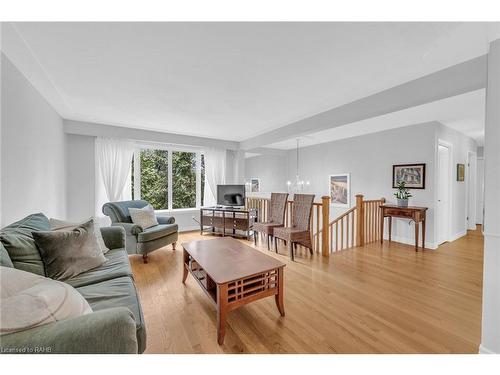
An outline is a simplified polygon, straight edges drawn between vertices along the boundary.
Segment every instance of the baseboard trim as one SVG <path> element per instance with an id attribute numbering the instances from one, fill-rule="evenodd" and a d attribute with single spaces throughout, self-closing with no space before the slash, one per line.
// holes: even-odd
<path id="1" fill-rule="evenodd" d="M 488 349 L 481 344 L 479 347 L 479 354 L 498 354 L 500 353 L 495 353 L 495 352 L 489 349 Z"/>
<path id="2" fill-rule="evenodd" d="M 467 234 L 467 230 L 466 230 L 456 233 L 450 237 L 449 243 L 450 242 L 452 242 L 466 235 Z"/>
<path id="3" fill-rule="evenodd" d="M 405 244 L 414 246 L 415 244 L 415 239 L 413 238 L 404 237 L 396 236 L 392 236 L 391 238 L 393 242 L 397 242 Z M 428 249 L 434 250 L 438 247 L 436 243 L 432 242 L 433 243 L 425 241 L 425 248 Z M 419 239 L 419 247 L 421 244 L 421 239 Z M 388 240 L 389 239 L 385 236 L 384 235 L 384 239 Z"/>
<path id="4" fill-rule="evenodd" d="M 187 232 L 201 229 L 199 225 L 194 225 L 192 226 L 184 226 L 181 228 L 179 228 L 179 232 Z"/>

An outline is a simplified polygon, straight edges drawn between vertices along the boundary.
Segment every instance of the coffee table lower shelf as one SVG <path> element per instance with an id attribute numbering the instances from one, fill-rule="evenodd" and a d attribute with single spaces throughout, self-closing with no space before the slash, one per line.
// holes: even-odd
<path id="1" fill-rule="evenodd" d="M 191 274 L 201 288 L 217 308 L 217 336 L 218 342 L 221 346 L 224 340 L 226 319 L 229 312 L 254 301 L 274 295 L 277 308 L 281 316 L 285 316 L 283 297 L 283 267 L 275 268 L 261 273 L 250 275 L 228 282 L 217 284 L 210 276 L 184 248 L 183 253 L 183 277 L 182 281 L 184 285 L 188 274 Z"/>

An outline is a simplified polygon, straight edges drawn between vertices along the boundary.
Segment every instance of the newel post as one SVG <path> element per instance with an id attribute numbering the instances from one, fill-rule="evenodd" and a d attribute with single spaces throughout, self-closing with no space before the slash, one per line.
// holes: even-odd
<path id="1" fill-rule="evenodd" d="M 363 195 L 361 194 L 357 194 L 356 197 L 356 207 L 357 215 L 356 219 L 357 223 L 356 228 L 356 238 L 357 246 L 363 246 L 364 244 L 364 214 Z"/>
<path id="2" fill-rule="evenodd" d="M 329 212 L 330 204 L 330 196 L 322 196 L 322 253 L 323 256 L 329 256 L 329 242 L 330 244 L 329 237 L 329 228 L 330 216 Z"/>

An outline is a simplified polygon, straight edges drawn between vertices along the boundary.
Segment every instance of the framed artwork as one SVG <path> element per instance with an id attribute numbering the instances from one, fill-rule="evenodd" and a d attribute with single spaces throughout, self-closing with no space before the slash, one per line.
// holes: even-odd
<path id="1" fill-rule="evenodd" d="M 457 164 L 457 181 L 463 182 L 465 179 L 465 164 Z"/>
<path id="2" fill-rule="evenodd" d="M 260 182 L 258 178 L 251 178 L 251 186 L 250 191 L 253 192 L 259 192 L 260 190 Z"/>
<path id="3" fill-rule="evenodd" d="M 392 186 L 393 188 L 397 188 L 397 184 L 402 181 L 404 181 L 407 188 L 412 189 L 425 189 L 425 162 L 420 164 L 407 164 L 393 165 Z"/>
<path id="4" fill-rule="evenodd" d="M 337 174 L 329 176 L 329 193 L 332 205 L 339 207 L 350 207 L 350 174 L 345 173 L 343 174 Z"/>

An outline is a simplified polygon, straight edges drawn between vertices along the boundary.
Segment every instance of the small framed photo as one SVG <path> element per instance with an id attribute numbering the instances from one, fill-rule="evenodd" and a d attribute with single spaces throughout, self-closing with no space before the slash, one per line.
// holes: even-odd
<path id="1" fill-rule="evenodd" d="M 350 173 L 345 173 L 343 174 L 337 174 L 329 176 L 329 192 L 332 206 L 343 207 L 350 207 Z"/>
<path id="2" fill-rule="evenodd" d="M 463 182 L 465 179 L 465 164 L 457 164 L 457 181 Z"/>
<path id="3" fill-rule="evenodd" d="M 260 183 L 259 178 L 251 178 L 251 182 L 250 191 L 253 192 L 259 192 L 260 190 Z"/>
<path id="4" fill-rule="evenodd" d="M 397 184 L 402 181 L 404 181 L 407 188 L 412 189 L 425 189 L 425 170 L 426 164 L 422 163 L 420 164 L 407 164 L 393 165 L 392 186 L 393 188 L 397 188 Z"/>

